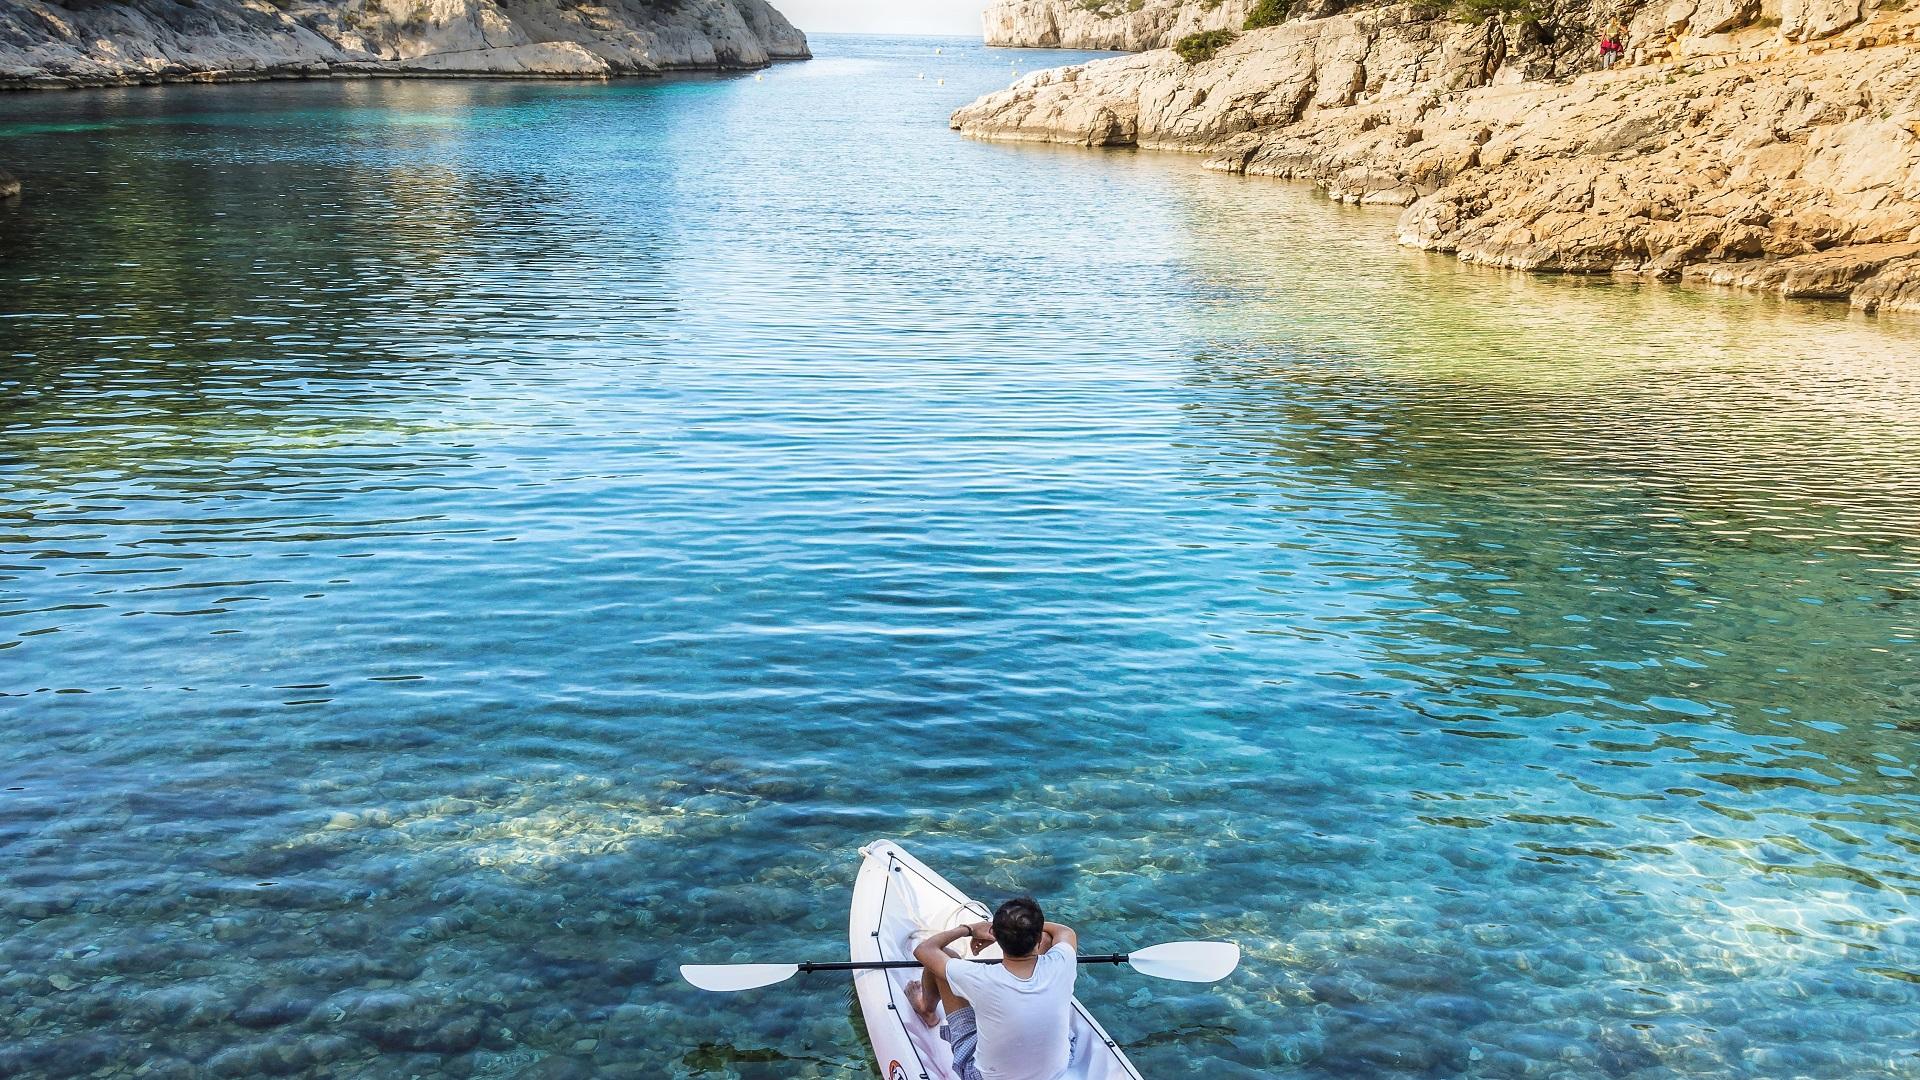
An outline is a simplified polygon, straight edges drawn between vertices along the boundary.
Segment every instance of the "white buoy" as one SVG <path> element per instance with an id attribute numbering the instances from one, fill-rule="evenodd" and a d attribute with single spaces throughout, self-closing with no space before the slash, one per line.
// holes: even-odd
<path id="1" fill-rule="evenodd" d="M 943 51 L 941 47 L 936 47 L 935 51 L 936 55 L 940 55 Z"/>
<path id="2" fill-rule="evenodd" d="M 937 80 L 937 85 L 944 86 L 944 79 L 942 78 Z"/>
<path id="3" fill-rule="evenodd" d="M 916 77 L 917 79 L 922 80 L 925 78 L 924 73 L 919 73 Z"/>

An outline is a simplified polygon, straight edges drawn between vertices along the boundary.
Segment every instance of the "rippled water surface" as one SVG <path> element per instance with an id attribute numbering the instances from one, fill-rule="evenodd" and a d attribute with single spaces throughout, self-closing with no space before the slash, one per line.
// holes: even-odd
<path id="1" fill-rule="evenodd" d="M 1192 159 L 979 145 L 945 130 L 948 110 L 1046 58 L 949 43 L 823 38 L 817 60 L 751 76 L 595 86 L 403 82 L 169 88 L 0 98 L 0 155 L 30 186 L 0 221 L 0 1075 L 845 1077 L 872 1074 L 845 984 L 826 977 L 724 999 L 675 982 L 677 962 L 841 956 L 857 844 L 890 835 L 986 896 L 1030 888 L 1102 950 L 1203 935 L 1243 941 L 1246 966 L 1218 988 L 1089 970 L 1081 994 L 1152 1077 L 1917 1077 L 1920 1020 L 1920 327 L 1808 306 L 1660 287 L 1504 276 L 1394 249 L 1389 214 L 1338 208 L 1308 189 L 1204 174 Z"/>

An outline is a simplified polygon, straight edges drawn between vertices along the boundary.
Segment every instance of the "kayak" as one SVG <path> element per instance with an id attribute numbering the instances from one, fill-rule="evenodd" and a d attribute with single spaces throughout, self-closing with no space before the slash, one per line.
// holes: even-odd
<path id="1" fill-rule="evenodd" d="M 878 840 L 860 849 L 862 860 L 854 891 L 848 928 L 852 962 L 912 960 L 913 947 L 928 935 L 991 917 L 991 912 L 889 840 Z M 936 1030 L 921 1023 L 906 998 L 906 986 L 924 974 L 917 968 L 858 971 L 855 975 L 856 991 L 876 1058 L 884 1080 L 958 1080 L 950 1049 Z M 1140 1073 L 1076 998 L 1071 1014 L 1076 1053 L 1066 1075 L 1069 1080 L 1142 1080 Z M 984 957 L 999 956 L 996 946 L 980 954 Z"/>

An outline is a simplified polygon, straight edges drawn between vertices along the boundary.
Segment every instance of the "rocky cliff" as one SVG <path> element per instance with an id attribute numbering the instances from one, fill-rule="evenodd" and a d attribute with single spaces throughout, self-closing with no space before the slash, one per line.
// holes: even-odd
<path id="1" fill-rule="evenodd" d="M 809 55 L 805 37 L 763 0 L 363 0 L 0 0 L 0 88 L 96 86 L 169 81 L 199 81 L 343 75 L 513 76 L 593 79 L 678 69 L 746 68 Z"/>
<path id="2" fill-rule="evenodd" d="M 1167 47 L 1187 34 L 1220 29 L 1238 29 L 1245 21 L 1254 0 L 995 0 L 983 12 L 985 42 L 997 46 L 1133 51 Z"/>
<path id="3" fill-rule="evenodd" d="M 1862 309 L 1920 311 L 1920 14 L 1868 8 L 1862 0 L 1674 0 L 1637 9 L 1625 8 L 1627 59 L 1613 70 L 1597 71 L 1597 13 L 1574 3 L 1525 18 L 1464 22 L 1450 13 L 1404 6 L 1370 8 L 1248 31 L 1208 60 L 1190 64 L 1167 50 L 1035 74 L 954 114 L 954 127 L 978 137 L 1182 150 L 1207 154 L 1209 167 L 1312 181 L 1339 199 L 1404 206 L 1400 241 L 1482 263 L 1532 270 L 1694 278 L 1806 297 L 1849 297 Z"/>

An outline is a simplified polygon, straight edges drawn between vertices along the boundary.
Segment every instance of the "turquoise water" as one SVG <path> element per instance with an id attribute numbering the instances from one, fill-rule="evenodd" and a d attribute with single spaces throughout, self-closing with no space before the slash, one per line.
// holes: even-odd
<path id="1" fill-rule="evenodd" d="M 192 87 L 0 98 L 0 155 L 30 186 L 0 229 L 0 1075 L 858 1077 L 873 1074 L 844 983 L 826 977 L 725 999 L 677 983 L 678 962 L 841 956 L 857 845 L 889 835 L 985 897 L 1029 888 L 1100 950 L 1216 935 L 1244 943 L 1245 967 L 1216 988 L 1089 970 L 1081 993 L 1148 1076 L 1920 1077 L 1920 677 L 1920 326 L 1698 290 L 1505 276 L 1393 248 L 1392 214 L 1341 208 L 1300 187 L 1206 174 L 1190 159 L 974 144 L 945 130 L 947 112 L 1021 68 L 1068 59 L 933 42 L 820 38 L 819 59 L 753 76 L 597 86 L 404 82 Z"/>

